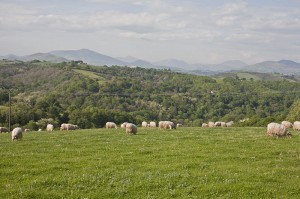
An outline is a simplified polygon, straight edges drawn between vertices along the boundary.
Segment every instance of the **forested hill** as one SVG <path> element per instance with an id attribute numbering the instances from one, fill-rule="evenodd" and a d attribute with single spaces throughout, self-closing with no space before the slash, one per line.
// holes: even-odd
<path id="1" fill-rule="evenodd" d="M 249 118 L 246 122 L 238 125 L 252 125 L 259 126 L 264 125 L 270 121 L 280 121 L 286 119 L 294 120 L 299 115 L 294 114 L 293 104 L 297 104 L 300 97 L 300 83 L 285 81 L 257 81 L 235 78 L 236 77 L 217 78 L 205 77 L 176 73 L 169 70 L 162 70 L 113 66 L 94 66 L 73 62 L 53 63 L 36 61 L 28 62 L 2 60 L 0 64 L 0 126 L 7 126 L 8 116 L 8 90 L 10 90 L 12 98 L 12 124 L 31 127 L 43 118 L 53 118 L 56 125 L 65 122 L 78 124 L 82 128 L 92 128 L 101 127 L 108 121 L 113 121 L 119 124 L 125 121 L 139 124 L 143 121 L 173 120 L 175 122 L 182 123 L 187 126 L 199 126 L 202 122 L 213 121 L 237 121 Z"/>

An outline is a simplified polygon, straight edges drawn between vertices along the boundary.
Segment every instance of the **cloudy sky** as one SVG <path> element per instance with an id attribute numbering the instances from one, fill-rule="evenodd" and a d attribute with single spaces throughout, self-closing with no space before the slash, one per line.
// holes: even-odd
<path id="1" fill-rule="evenodd" d="M 300 0 L 294 0 L 50 0 L 0 0 L 0 55 L 14 54 L 19 55 L 26 55 L 38 52 L 48 52 L 54 50 L 70 50 L 86 48 L 114 57 L 132 56 L 151 61 L 155 61 L 173 58 L 184 60 L 189 63 L 219 63 L 229 60 L 241 60 L 249 64 L 266 60 L 274 60 L 289 59 L 300 62 Z"/>

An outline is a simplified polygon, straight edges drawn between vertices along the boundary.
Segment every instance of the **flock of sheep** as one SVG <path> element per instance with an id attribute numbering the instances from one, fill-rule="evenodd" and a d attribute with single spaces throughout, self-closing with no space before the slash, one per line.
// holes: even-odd
<path id="1" fill-rule="evenodd" d="M 288 130 L 288 128 L 293 128 L 295 130 L 300 130 L 300 123 L 299 121 L 295 121 L 293 125 L 291 122 L 286 121 L 282 121 L 282 123 L 281 124 L 273 122 L 268 124 L 267 127 L 267 135 L 269 136 L 286 137 L 284 136 L 291 137 L 292 135 Z"/>
<path id="2" fill-rule="evenodd" d="M 125 128 L 126 130 L 126 134 L 133 134 L 133 135 L 137 133 L 137 126 L 134 124 L 126 122 L 125 122 L 121 124 L 121 128 Z M 170 121 L 161 121 L 158 123 L 158 127 L 160 128 L 167 129 L 175 129 L 176 127 L 174 123 Z M 143 121 L 142 123 L 142 127 L 156 128 L 157 127 L 156 122 L 151 121 L 149 124 L 147 122 Z M 110 128 L 118 128 L 116 124 L 113 122 L 107 122 L 105 126 L 107 129 Z"/>
<path id="3" fill-rule="evenodd" d="M 292 124 L 293 123 L 287 121 L 283 121 L 281 124 L 273 122 L 268 124 L 267 127 L 267 135 L 270 136 L 284 137 L 285 136 L 289 137 L 292 135 L 288 130 L 289 128 L 293 128 L 295 130 L 300 130 L 300 122 L 296 121 Z M 126 134 L 131 135 L 133 135 L 137 134 L 137 127 L 136 125 L 132 123 L 124 122 L 120 127 L 125 129 Z M 202 127 L 229 127 L 233 125 L 234 123 L 235 122 L 231 121 L 226 123 L 224 122 L 212 122 L 204 123 L 203 122 Z M 181 127 L 182 125 L 183 124 L 179 124 L 175 125 L 174 122 L 168 121 L 161 121 L 157 124 L 160 129 L 176 129 L 176 127 Z M 23 132 L 21 128 L 17 127 L 12 130 L 12 140 L 19 140 L 23 138 L 22 132 Z M 60 130 L 74 130 L 79 129 L 78 125 L 62 123 L 60 127 Z M 156 122 L 150 121 L 152 122 L 148 123 L 144 121 L 141 126 L 144 127 L 155 128 L 157 127 Z M 105 126 L 105 128 L 109 129 L 112 128 L 118 128 L 117 125 L 113 122 L 107 122 Z M 47 131 L 50 132 L 54 130 L 54 126 L 52 124 L 48 124 L 46 128 Z M 0 127 L 0 133 L 4 132 L 8 133 L 8 129 L 4 127 Z M 26 132 L 30 129 L 25 129 Z"/>
<path id="4" fill-rule="evenodd" d="M 234 123 L 233 121 L 227 122 L 228 123 L 218 121 L 216 122 L 211 122 L 211 121 L 207 123 L 203 123 L 202 126 L 203 127 L 231 127 Z"/>

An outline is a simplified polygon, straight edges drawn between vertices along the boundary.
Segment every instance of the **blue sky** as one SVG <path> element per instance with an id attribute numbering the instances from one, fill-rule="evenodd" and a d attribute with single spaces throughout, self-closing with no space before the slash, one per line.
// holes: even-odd
<path id="1" fill-rule="evenodd" d="M 183 60 L 189 63 L 219 63 L 229 60 L 241 60 L 247 63 L 254 63 L 259 61 L 289 59 L 300 62 L 300 1 L 296 0 L 178 0 L 92 0 L 54 0 L 50 1 L 36 0 L 0 0 L 0 55 L 14 54 L 25 55 L 40 52 L 48 52 L 54 50 L 63 50 L 87 48 L 109 56 L 118 57 L 132 56 L 151 61 L 155 61 L 173 58 Z"/>

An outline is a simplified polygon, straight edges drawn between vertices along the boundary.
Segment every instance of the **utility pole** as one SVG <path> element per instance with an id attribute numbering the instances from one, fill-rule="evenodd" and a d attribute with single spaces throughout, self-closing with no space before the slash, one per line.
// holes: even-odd
<path id="1" fill-rule="evenodd" d="M 8 118 L 9 122 L 9 133 L 11 130 L 11 100 L 10 89 L 9 91 L 9 120 Z"/>

